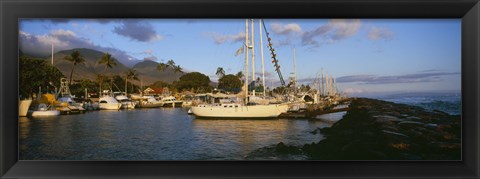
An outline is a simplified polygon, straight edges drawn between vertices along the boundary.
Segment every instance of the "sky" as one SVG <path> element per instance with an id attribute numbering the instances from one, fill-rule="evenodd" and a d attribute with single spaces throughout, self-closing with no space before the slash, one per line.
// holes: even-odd
<path id="1" fill-rule="evenodd" d="M 335 78 L 338 88 L 350 96 L 361 96 L 366 94 L 450 91 L 461 91 L 461 19 L 264 19 L 264 23 L 270 35 L 285 82 L 293 76 L 294 68 L 293 62 L 295 49 L 297 81 L 302 84 L 311 84 L 323 74 L 327 74 Z M 55 52 L 77 48 L 88 48 L 110 53 L 117 59 L 127 65 L 131 65 L 139 61 L 146 60 L 165 62 L 172 59 L 187 72 L 197 71 L 209 76 L 212 81 L 217 81 L 216 68 L 221 66 L 229 75 L 245 70 L 245 54 L 235 56 L 235 52 L 243 46 L 245 38 L 245 19 L 20 19 L 19 28 L 19 48 L 25 53 L 42 56 L 50 56 L 52 43 L 55 47 Z M 279 86 L 279 78 L 274 69 L 267 46 L 266 32 L 263 32 L 266 86 Z M 257 77 L 261 77 L 261 55 L 258 19 L 255 19 L 254 31 L 255 37 L 255 66 Z"/>

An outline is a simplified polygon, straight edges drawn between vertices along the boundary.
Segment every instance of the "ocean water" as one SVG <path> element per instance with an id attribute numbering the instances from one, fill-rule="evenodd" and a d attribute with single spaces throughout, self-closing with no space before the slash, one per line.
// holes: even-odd
<path id="1" fill-rule="evenodd" d="M 377 97 L 375 98 L 378 99 L 398 103 L 411 105 L 418 106 L 431 111 L 436 110 L 445 112 L 452 115 L 460 115 L 462 110 L 461 95 L 460 93 L 409 93 L 407 94 L 402 94 L 388 95 Z"/>
<path id="2" fill-rule="evenodd" d="M 218 119 L 198 118 L 187 114 L 187 108 L 148 108 L 144 109 L 124 110 L 105 110 L 88 112 L 83 114 L 36 118 L 24 117 L 19 117 L 19 160 L 26 160 L 143 160 L 244 160 L 249 153 L 259 148 L 275 145 L 281 142 L 287 145 L 301 146 L 307 144 L 320 141 L 324 137 L 319 133 L 311 133 L 319 128 L 328 127 L 333 124 L 319 120 L 295 119 Z"/>

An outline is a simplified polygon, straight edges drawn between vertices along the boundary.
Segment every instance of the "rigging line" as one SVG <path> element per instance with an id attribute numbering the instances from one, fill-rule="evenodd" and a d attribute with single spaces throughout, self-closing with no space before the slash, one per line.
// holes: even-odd
<path id="1" fill-rule="evenodd" d="M 280 79 L 281 84 L 282 86 L 286 86 L 284 81 L 283 76 L 280 70 L 280 66 L 278 64 L 278 60 L 276 59 L 276 55 L 273 47 L 272 46 L 271 39 L 265 25 L 264 20 L 262 20 L 262 22 L 264 29 L 265 30 L 268 42 L 268 45 L 271 52 L 271 55 L 273 59 L 272 63 L 274 63 L 274 68 L 278 75 Z"/>

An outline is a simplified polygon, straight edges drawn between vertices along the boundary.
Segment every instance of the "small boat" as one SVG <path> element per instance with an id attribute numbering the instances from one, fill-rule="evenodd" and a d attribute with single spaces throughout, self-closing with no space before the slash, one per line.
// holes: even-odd
<path id="1" fill-rule="evenodd" d="M 73 99 L 73 97 L 70 92 L 68 81 L 66 78 L 61 78 L 60 81 L 60 90 L 58 94 L 59 99 L 58 97 L 57 102 L 58 100 L 59 104 L 56 104 L 56 110 L 58 110 L 63 114 L 79 113 L 83 113 L 87 110 L 80 105 L 82 104 L 76 103 Z"/>
<path id="2" fill-rule="evenodd" d="M 59 105 L 57 107 L 56 105 L 56 110 L 58 110 L 63 114 L 82 113 L 86 112 L 85 108 L 82 107 L 81 104 L 76 103 L 72 98 L 72 97 L 67 95 L 60 98 L 58 98 Z"/>
<path id="3" fill-rule="evenodd" d="M 103 96 L 99 98 L 99 108 L 102 110 L 118 110 L 122 107 L 122 103 L 118 102 L 114 97 L 108 96 Z"/>
<path id="4" fill-rule="evenodd" d="M 164 103 L 155 99 L 155 97 L 151 96 L 143 96 L 140 100 L 137 106 L 141 108 L 155 108 L 162 107 Z"/>
<path id="5" fill-rule="evenodd" d="M 27 116 L 29 108 L 32 102 L 31 98 L 26 100 L 20 100 L 19 103 L 19 116 Z"/>
<path id="6" fill-rule="evenodd" d="M 162 100 L 161 100 L 164 104 L 163 103 L 163 107 L 182 107 L 182 105 L 183 101 L 178 100 L 173 96 L 170 96 L 162 98 Z"/>
<path id="7" fill-rule="evenodd" d="M 130 100 L 127 96 L 123 95 L 118 95 L 114 98 L 123 105 L 120 107 L 123 109 L 134 109 L 137 104 L 136 102 Z"/>
<path id="8" fill-rule="evenodd" d="M 45 103 L 41 103 L 37 108 L 32 114 L 32 117 L 43 117 L 52 116 L 56 116 L 60 115 L 60 111 L 56 110 L 51 106 L 47 106 Z"/>

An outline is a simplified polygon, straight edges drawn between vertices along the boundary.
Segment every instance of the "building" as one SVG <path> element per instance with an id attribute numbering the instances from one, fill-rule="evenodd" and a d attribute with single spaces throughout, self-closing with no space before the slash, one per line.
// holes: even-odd
<path id="1" fill-rule="evenodd" d="M 150 87 L 146 89 L 143 92 L 144 94 L 149 95 L 165 95 L 170 93 L 169 89 L 167 88 L 169 87 L 155 88 L 150 88 Z"/>

